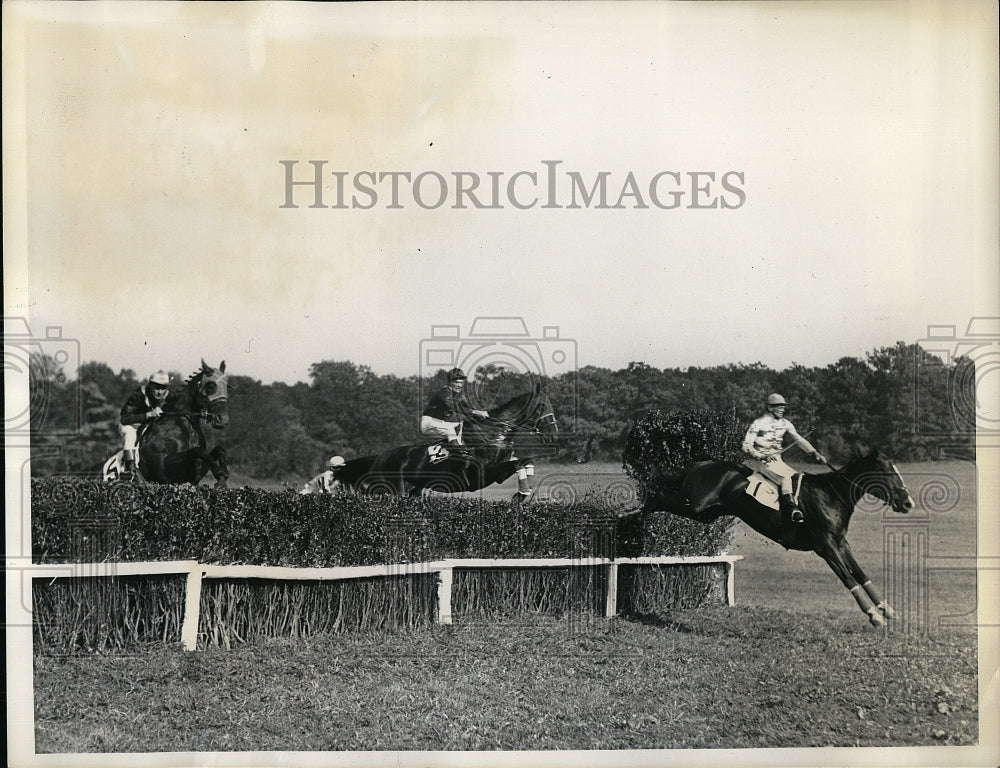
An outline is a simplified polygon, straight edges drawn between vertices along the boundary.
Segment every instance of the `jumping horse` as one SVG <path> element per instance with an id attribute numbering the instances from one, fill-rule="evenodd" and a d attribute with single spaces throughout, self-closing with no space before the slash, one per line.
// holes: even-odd
<path id="1" fill-rule="evenodd" d="M 514 474 L 518 474 L 519 488 L 512 501 L 520 502 L 532 495 L 528 481 L 533 469 L 532 459 L 552 453 L 558 436 L 558 427 L 550 399 L 539 381 L 531 389 L 490 410 L 490 417 L 471 417 L 463 426 L 463 447 L 438 443 L 403 446 L 377 455 L 351 460 L 337 478 L 357 492 L 419 495 L 425 490 L 447 493 L 476 491 L 495 483 L 502 483 Z"/>
<path id="2" fill-rule="evenodd" d="M 216 487 L 226 487 L 229 471 L 225 461 L 225 448 L 213 437 L 214 447 L 209 448 L 209 441 L 201 423 L 208 422 L 216 434 L 228 425 L 228 377 L 225 372 L 225 360 L 214 370 L 202 360 L 200 369 L 188 378 L 177 398 L 181 410 L 167 412 L 140 433 L 138 472 L 143 480 L 156 483 L 197 485 L 207 473 L 211 472 L 216 481 Z M 105 462 L 104 475 L 106 480 L 117 477 L 116 464 L 120 466 L 120 453 Z"/>
<path id="3" fill-rule="evenodd" d="M 751 470 L 737 464 L 708 459 L 692 462 L 679 473 L 655 479 L 640 511 L 663 510 L 705 523 L 729 515 L 737 517 L 759 533 L 789 549 L 814 552 L 824 560 L 850 591 L 872 625 L 884 626 L 887 619 L 897 618 L 894 610 L 882 597 L 855 559 L 846 537 L 853 510 L 865 493 L 878 499 L 898 513 L 907 514 L 915 505 L 894 463 L 875 449 L 866 454 L 857 452 L 849 463 L 828 473 L 803 475 L 799 490 L 799 505 L 805 515 L 804 523 L 795 523 L 776 509 L 759 502 L 747 492 Z"/>

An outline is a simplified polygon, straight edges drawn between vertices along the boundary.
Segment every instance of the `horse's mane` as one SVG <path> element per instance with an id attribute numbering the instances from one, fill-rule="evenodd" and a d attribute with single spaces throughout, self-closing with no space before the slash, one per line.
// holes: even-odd
<path id="1" fill-rule="evenodd" d="M 531 415 L 540 407 L 544 405 L 546 392 L 539 382 L 531 390 L 516 395 L 500 405 L 490 409 L 491 418 L 502 421 L 507 420 L 515 416 Z M 526 408 L 532 401 L 536 401 L 532 407 Z"/>
<path id="2" fill-rule="evenodd" d="M 189 402 L 194 403 L 198 398 L 198 386 L 205 377 L 219 372 L 223 379 L 227 378 L 225 372 L 225 363 L 218 367 L 211 367 L 202 360 L 202 366 L 190 374 L 184 381 L 182 386 L 184 392 L 188 398 Z"/>

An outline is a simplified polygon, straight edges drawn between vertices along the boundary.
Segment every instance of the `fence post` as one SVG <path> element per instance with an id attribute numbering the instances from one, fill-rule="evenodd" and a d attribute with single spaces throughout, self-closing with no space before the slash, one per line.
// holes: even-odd
<path id="1" fill-rule="evenodd" d="M 731 607 L 735 605 L 735 561 L 731 560 L 725 561 L 726 573 L 727 606 Z"/>
<path id="2" fill-rule="evenodd" d="M 192 651 L 197 650 L 197 637 L 200 614 L 200 594 L 203 571 L 200 563 L 194 563 L 188 573 L 185 598 L 184 616 L 181 631 L 181 639 L 185 650 Z"/>
<path id="3" fill-rule="evenodd" d="M 605 618 L 614 618 L 617 614 L 618 571 L 618 563 L 613 561 L 607 564 L 607 573 L 606 586 L 607 592 L 605 606 Z"/>
<path id="4" fill-rule="evenodd" d="M 452 624 L 452 615 L 451 596 L 452 590 L 453 570 L 450 565 L 444 564 L 438 573 L 437 616 L 437 622 L 443 624 Z"/>

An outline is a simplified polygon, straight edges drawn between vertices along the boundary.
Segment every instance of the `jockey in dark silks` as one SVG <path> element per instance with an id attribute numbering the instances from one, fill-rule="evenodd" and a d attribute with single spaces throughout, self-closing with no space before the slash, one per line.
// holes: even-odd
<path id="1" fill-rule="evenodd" d="M 150 376 L 146 385 L 135 389 L 127 399 L 120 412 L 119 431 L 123 438 L 124 458 L 124 466 L 126 474 L 135 474 L 138 459 L 138 443 L 140 431 L 152 424 L 165 412 L 175 412 L 179 410 L 175 395 L 170 391 L 168 374 L 162 370 L 158 370 Z"/>
<path id="2" fill-rule="evenodd" d="M 471 415 L 488 418 L 488 411 L 472 408 L 463 392 L 467 377 L 460 368 L 452 368 L 447 375 L 447 385 L 436 391 L 429 400 L 421 416 L 420 429 L 422 435 L 444 438 L 450 445 L 462 446 L 461 425 Z"/>

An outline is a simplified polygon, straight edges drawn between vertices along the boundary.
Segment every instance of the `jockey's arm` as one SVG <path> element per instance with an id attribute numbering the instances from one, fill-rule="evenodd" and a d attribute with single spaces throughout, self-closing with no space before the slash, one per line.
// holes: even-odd
<path id="1" fill-rule="evenodd" d="M 825 463 L 826 459 L 807 439 L 803 437 L 795 430 L 794 426 L 789 424 L 788 433 L 793 439 L 797 446 L 805 453 L 811 456 L 817 461 L 821 463 Z"/>
<path id="2" fill-rule="evenodd" d="M 120 422 L 124 425 L 138 425 L 159 415 L 153 410 L 149 409 L 145 401 L 141 396 L 137 397 L 134 394 L 124 405 L 120 412 Z"/>

